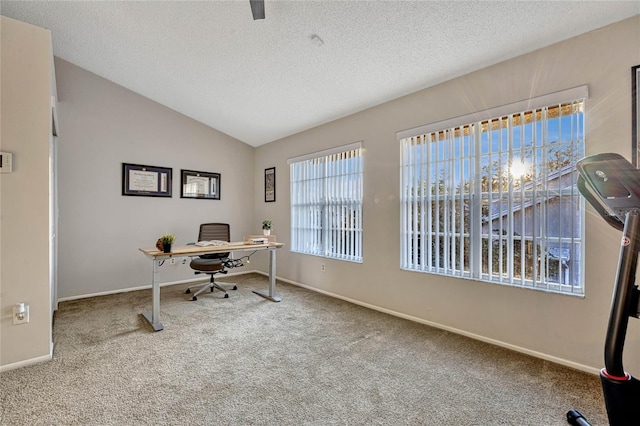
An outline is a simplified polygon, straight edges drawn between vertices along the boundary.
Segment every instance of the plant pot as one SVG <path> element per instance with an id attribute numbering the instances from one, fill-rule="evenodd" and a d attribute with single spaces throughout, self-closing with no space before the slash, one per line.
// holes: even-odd
<path id="1" fill-rule="evenodd" d="M 172 244 L 163 244 L 163 252 L 165 253 L 169 253 L 171 252 Z"/>
<path id="2" fill-rule="evenodd" d="M 268 236 L 270 235 L 271 230 L 267 229 L 263 229 L 263 235 Z"/>

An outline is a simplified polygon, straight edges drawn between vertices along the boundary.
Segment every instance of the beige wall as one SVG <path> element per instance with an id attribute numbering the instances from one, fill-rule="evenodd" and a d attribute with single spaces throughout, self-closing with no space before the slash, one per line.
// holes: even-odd
<path id="1" fill-rule="evenodd" d="M 631 135 L 630 67 L 640 63 L 640 15 L 621 22 L 464 76 L 362 112 L 258 148 L 256 156 L 255 199 L 256 219 L 270 217 L 279 240 L 289 244 L 289 188 L 287 158 L 361 140 L 365 149 L 364 202 L 364 261 L 361 265 L 282 251 L 278 260 L 278 276 L 329 293 L 520 350 L 594 372 L 602 366 L 603 341 L 617 262 L 620 235 L 588 208 L 586 218 L 586 296 L 581 298 L 399 270 L 399 145 L 395 136 L 398 131 L 581 85 L 588 84 L 590 92 L 586 110 L 587 154 L 605 151 L 618 152 L 630 159 Z M 263 168 L 277 167 L 277 203 L 264 203 L 262 198 Z M 627 346 L 629 366 L 640 366 L 638 324 L 631 324 Z M 320 272 L 321 263 L 326 264 L 326 272 Z"/>
<path id="2" fill-rule="evenodd" d="M 13 153 L 14 164 L 13 173 L 0 175 L 1 222 L 0 259 L 0 367 L 28 360 L 49 359 L 51 346 L 51 315 L 49 281 L 49 142 L 51 133 L 50 78 L 52 71 L 51 36 L 49 31 L 2 16 L 0 20 L 1 30 L 1 124 L 0 149 Z M 30 306 L 30 323 L 12 325 L 13 306 L 19 302 L 27 302 Z"/>
<path id="3" fill-rule="evenodd" d="M 176 245 L 196 241 L 200 222 L 229 222 L 234 240 L 259 229 L 259 223 L 253 223 L 253 212 L 248 207 L 253 201 L 254 148 L 61 59 L 55 58 L 59 102 L 58 114 L 62 129 L 58 142 L 59 243 L 58 294 L 61 299 L 151 285 L 152 262 L 138 251 L 138 247 L 153 247 L 157 238 L 166 233 L 176 234 Z M 122 196 L 122 162 L 173 168 L 173 198 Z M 221 173 L 221 200 L 184 199 L 180 197 L 180 169 Z M 162 283 L 195 278 L 188 264 L 162 267 L 160 278 Z"/>
<path id="4" fill-rule="evenodd" d="M 294 254 L 285 249 L 278 252 L 278 276 L 340 297 L 593 371 L 602 365 L 602 347 L 620 236 L 588 208 L 586 217 L 586 297 L 579 298 L 399 270 L 399 147 L 394 134 L 401 130 L 588 83 L 591 95 L 587 103 L 587 154 L 610 150 L 630 157 L 630 67 L 640 63 L 640 15 L 636 17 L 468 75 L 255 149 L 64 61 L 55 59 L 62 133 L 58 141 L 59 218 L 59 297 L 67 298 L 149 285 L 152 265 L 136 248 L 151 245 L 161 233 L 174 232 L 180 244 L 196 239 L 197 224 L 211 220 L 231 222 L 233 240 L 257 231 L 263 218 L 272 218 L 278 240 L 289 244 L 289 188 L 287 158 L 361 140 L 365 149 L 364 263 L 358 264 Z M 49 48 L 48 31 L 11 23 L 12 35 L 4 28 L 8 18 L 2 17 L 2 148 L 16 154 L 16 172 L 1 177 L 2 239 L 0 250 L 1 365 L 47 354 L 49 326 L 43 317 L 49 301 L 48 276 L 40 268 L 48 257 L 47 144 L 32 143 L 48 136 L 50 121 L 16 119 L 12 114 L 27 111 L 44 116 L 50 102 L 33 91 L 49 79 L 50 63 L 25 63 L 14 46 L 19 41 L 32 43 L 31 52 Z M 125 197 L 121 195 L 121 162 L 173 167 L 173 198 Z M 222 173 L 222 201 L 180 199 L 178 174 L 181 168 Z M 28 295 L 37 316 L 30 325 L 9 327 L 11 306 Z M 628 366 L 631 371 L 640 365 L 640 328 L 632 321 L 627 342 Z M 277 202 L 264 203 L 263 169 L 277 166 Z M 162 271 L 163 282 L 191 278 L 190 269 L 180 266 Z M 251 268 L 268 269 L 263 252 L 252 259 Z M 326 273 L 319 272 L 321 263 L 327 264 Z M 29 198 L 21 191 L 29 187 Z"/>

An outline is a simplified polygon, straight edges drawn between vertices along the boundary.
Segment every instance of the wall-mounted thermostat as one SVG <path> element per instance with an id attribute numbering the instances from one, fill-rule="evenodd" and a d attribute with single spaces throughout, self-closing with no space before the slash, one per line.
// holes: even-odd
<path id="1" fill-rule="evenodd" d="M 11 173 L 12 171 L 12 154 L 10 153 L 4 152 L 0 152 L 0 173 Z"/>

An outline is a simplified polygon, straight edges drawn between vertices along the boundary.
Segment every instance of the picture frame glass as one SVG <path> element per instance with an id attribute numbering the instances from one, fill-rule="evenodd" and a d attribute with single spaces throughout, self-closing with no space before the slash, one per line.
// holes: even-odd
<path id="1" fill-rule="evenodd" d="M 122 195 L 135 196 L 168 197 L 172 197 L 172 168 L 126 163 L 122 163 Z"/>
<path id="2" fill-rule="evenodd" d="M 188 170 L 181 170 L 181 198 L 209 199 L 216 200 L 220 200 L 220 174 L 218 173 Z"/>
<path id="3" fill-rule="evenodd" d="M 276 198 L 276 180 L 275 167 L 265 169 L 265 173 L 264 177 L 265 181 L 264 183 L 265 187 L 265 202 L 275 202 Z"/>

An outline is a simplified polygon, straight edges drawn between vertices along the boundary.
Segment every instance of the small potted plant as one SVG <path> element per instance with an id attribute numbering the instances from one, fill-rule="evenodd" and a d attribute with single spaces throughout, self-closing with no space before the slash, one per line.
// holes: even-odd
<path id="1" fill-rule="evenodd" d="M 272 221 L 269 219 L 265 219 L 262 223 L 263 234 L 266 236 L 270 235 L 270 234 L 272 227 Z"/>
<path id="2" fill-rule="evenodd" d="M 171 247 L 175 240 L 175 236 L 171 234 L 166 234 L 160 237 L 160 241 L 162 245 L 162 249 L 164 253 L 170 253 L 171 251 Z"/>

